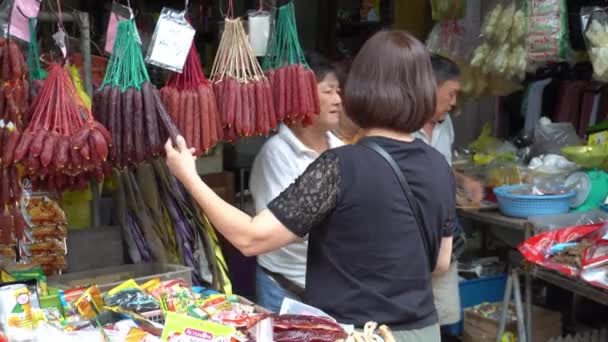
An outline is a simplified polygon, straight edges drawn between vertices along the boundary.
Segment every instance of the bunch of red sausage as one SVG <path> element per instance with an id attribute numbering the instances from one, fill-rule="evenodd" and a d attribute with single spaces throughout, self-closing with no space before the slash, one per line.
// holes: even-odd
<path id="1" fill-rule="evenodd" d="M 196 148 L 195 155 L 199 156 L 206 153 L 213 147 L 222 140 L 224 133 L 217 106 L 214 92 L 203 72 L 199 57 L 194 44 L 191 48 L 182 73 L 173 73 L 160 91 L 162 100 L 178 129 L 183 134 L 188 146 Z"/>
<path id="2" fill-rule="evenodd" d="M 70 188 L 81 189 L 87 187 L 90 176 L 94 176 L 101 181 L 109 170 L 105 165 L 111 143 L 110 135 L 106 128 L 94 120 L 90 112 L 80 98 L 65 68 L 58 64 L 52 64 L 49 69 L 49 73 L 43 87 L 31 106 L 31 118 L 27 127 L 22 134 L 18 133 L 18 141 L 15 146 L 12 161 L 23 163 L 27 173 L 35 187 L 60 191 Z"/>

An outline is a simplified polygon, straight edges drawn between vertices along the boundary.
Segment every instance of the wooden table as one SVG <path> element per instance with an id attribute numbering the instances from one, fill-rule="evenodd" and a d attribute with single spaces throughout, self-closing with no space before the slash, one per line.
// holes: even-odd
<path id="1" fill-rule="evenodd" d="M 459 217 L 465 219 L 469 219 L 479 223 L 496 226 L 523 231 L 526 227 L 528 221 L 524 219 L 512 218 L 503 215 L 497 210 L 468 210 L 458 209 L 457 212 Z"/>

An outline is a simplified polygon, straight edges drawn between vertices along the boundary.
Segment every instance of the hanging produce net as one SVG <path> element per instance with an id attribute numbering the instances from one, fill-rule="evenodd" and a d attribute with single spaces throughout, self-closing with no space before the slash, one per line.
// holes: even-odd
<path id="1" fill-rule="evenodd" d="M 94 119 L 78 95 L 67 71 L 62 65 L 54 63 L 49 67 L 48 76 L 39 94 L 31 104 L 31 119 L 23 133 L 19 135 L 12 160 L 23 164 L 30 179 L 35 187 L 47 190 L 62 191 L 66 189 L 83 189 L 87 187 L 89 178 L 93 176 L 100 182 L 108 171 L 106 162 L 111 141 L 110 136 L 106 128 Z"/>
<path id="2" fill-rule="evenodd" d="M 273 104 L 273 97 L 269 81 L 264 74 L 252 51 L 240 18 L 232 19 L 226 18 L 224 28 L 212 70 L 211 75 L 222 126 L 224 130 L 224 139 L 228 141 L 235 141 L 238 137 L 258 134 L 265 135 L 277 126 L 278 121 Z"/>
<path id="3" fill-rule="evenodd" d="M 278 8 L 278 17 L 274 34 L 270 41 L 268 51 L 264 61 L 264 68 L 267 72 L 274 97 L 274 106 L 278 121 L 285 121 L 289 123 L 300 122 L 306 125 L 311 123 L 313 115 L 319 115 L 320 107 L 317 89 L 317 82 L 314 74 L 307 64 L 299 42 L 295 17 L 294 3 L 290 2 Z"/>
<path id="4" fill-rule="evenodd" d="M 27 61 L 30 73 L 30 79 L 33 81 L 41 81 L 47 78 L 47 73 L 42 67 L 40 63 L 40 56 L 38 48 L 38 44 L 36 32 L 36 18 L 30 18 L 28 23 L 30 32 L 30 42 L 29 46 L 28 51 Z"/>
<path id="5" fill-rule="evenodd" d="M 133 20 L 119 22 L 113 50 L 101 89 L 95 93 L 94 98 L 93 112 L 98 120 L 109 129 L 113 143 L 110 150 L 109 159 L 114 167 L 132 167 L 161 155 L 165 141 L 170 137 L 174 143 L 179 132 L 163 105 L 158 89 L 150 82 L 144 61 L 138 34 Z"/>
<path id="6" fill-rule="evenodd" d="M 160 91 L 163 102 L 176 125 L 179 131 L 183 133 L 188 146 L 196 149 L 195 155 L 199 156 L 206 153 L 223 138 L 223 129 L 216 103 L 215 95 L 210 83 L 205 76 L 200 62 L 199 55 L 193 42 L 191 47 L 182 73 L 172 73 L 165 85 Z"/>

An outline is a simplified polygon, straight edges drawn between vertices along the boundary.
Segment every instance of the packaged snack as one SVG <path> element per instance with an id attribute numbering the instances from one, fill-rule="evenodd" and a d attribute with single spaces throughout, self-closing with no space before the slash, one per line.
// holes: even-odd
<path id="1" fill-rule="evenodd" d="M 57 200 L 49 194 L 34 194 L 29 196 L 24 196 L 23 214 L 25 221 L 30 227 L 61 223 L 66 224 L 66 217 Z"/>
<path id="2" fill-rule="evenodd" d="M 105 304 L 110 307 L 119 307 L 126 310 L 138 313 L 160 310 L 160 305 L 153 297 L 143 291 L 134 280 L 129 280 L 107 292 L 105 299 Z"/>
<path id="3" fill-rule="evenodd" d="M 528 32 L 526 38 L 526 43 L 528 59 L 528 63 L 540 64 L 548 62 L 558 62 L 566 60 L 571 56 L 571 50 L 569 41 L 568 20 L 568 14 L 565 0 L 530 0 L 528 4 Z"/>
<path id="4" fill-rule="evenodd" d="M 9 341 L 13 340 L 17 341 L 30 339 L 33 333 L 34 321 L 35 317 L 34 312 L 39 309 L 39 304 L 36 289 L 35 281 L 27 281 L 25 282 L 16 282 L 0 285 L 0 325 L 3 326 Z"/>
<path id="5" fill-rule="evenodd" d="M 57 255 L 64 255 L 67 253 L 67 249 L 65 240 L 45 240 L 47 241 L 42 241 L 25 244 L 20 244 L 20 256 L 34 256 Z"/>
<path id="6" fill-rule="evenodd" d="M 17 281 L 35 280 L 37 283 L 37 288 L 39 296 L 48 296 L 48 288 L 47 279 L 41 266 L 40 265 L 18 264 L 12 264 L 6 266 L 7 273 L 8 271 L 11 277 Z"/>
<path id="7" fill-rule="evenodd" d="M 97 316 L 102 312 L 103 305 L 103 301 L 101 293 L 98 287 L 95 285 L 88 288 L 74 303 L 77 308 L 79 314 L 85 318 L 92 319 Z"/>
<path id="8" fill-rule="evenodd" d="M 167 316 L 161 339 L 165 342 L 172 341 L 212 342 L 228 341 L 236 332 L 235 328 L 198 319 L 174 313 L 168 313 Z"/>
<path id="9" fill-rule="evenodd" d="M 0 256 L 5 257 L 12 259 L 16 258 L 16 254 L 15 249 L 13 246 L 0 245 Z"/>
<path id="10" fill-rule="evenodd" d="M 75 304 L 76 302 L 86 290 L 83 286 L 76 288 L 64 291 L 59 290 L 59 297 L 62 307 L 64 315 L 65 320 L 69 323 L 78 322 L 82 320 L 79 315 L 78 308 Z"/>
<path id="11" fill-rule="evenodd" d="M 24 235 L 24 239 L 25 243 L 31 243 L 39 241 L 56 240 L 63 240 L 67 238 L 67 227 L 63 224 L 52 224 L 43 226 L 33 227 L 25 229 Z"/>

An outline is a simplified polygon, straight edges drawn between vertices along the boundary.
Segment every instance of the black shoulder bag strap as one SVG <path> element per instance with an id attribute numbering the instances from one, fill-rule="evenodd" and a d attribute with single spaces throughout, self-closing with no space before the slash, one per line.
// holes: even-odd
<path id="1" fill-rule="evenodd" d="M 419 208 L 405 176 L 400 168 L 390 154 L 379 145 L 377 143 L 367 140 L 358 141 L 359 144 L 372 150 L 379 154 L 391 167 L 397 177 L 409 205 L 418 227 L 418 231 L 425 251 L 425 255 L 431 272 L 434 270 L 435 266 L 431 264 L 431 258 L 429 252 L 428 238 L 426 232 L 423 228 L 422 222 L 420 218 Z"/>

